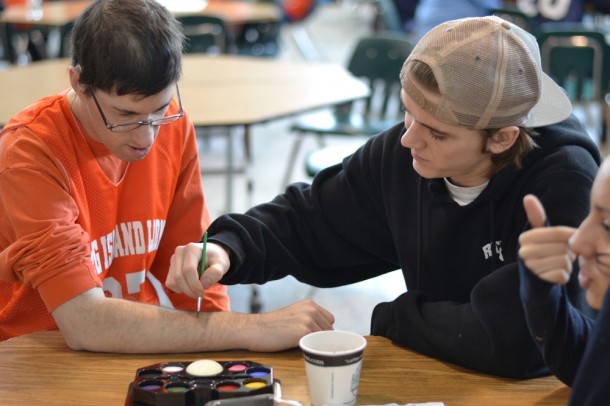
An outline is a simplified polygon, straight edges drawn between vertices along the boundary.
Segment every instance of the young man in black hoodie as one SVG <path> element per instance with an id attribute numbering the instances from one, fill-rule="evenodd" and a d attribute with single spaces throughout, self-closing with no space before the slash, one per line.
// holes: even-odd
<path id="1" fill-rule="evenodd" d="M 405 120 L 374 137 L 341 163 L 318 174 L 311 184 L 295 183 L 271 202 L 254 207 L 244 214 L 224 215 L 211 224 L 206 269 L 200 282 L 196 273 L 202 245 L 193 243 L 176 249 L 166 286 L 196 298 L 211 284 L 261 283 L 291 275 L 303 282 L 322 287 L 332 287 L 360 281 L 401 268 L 408 291 L 391 302 L 377 304 L 372 316 L 371 334 L 386 336 L 399 344 L 436 358 L 486 373 L 519 378 L 534 377 L 549 373 L 529 332 L 519 297 L 517 250 L 518 238 L 528 222 L 521 202 L 525 194 L 536 194 L 546 206 L 549 219 L 555 224 L 578 225 L 587 215 L 590 189 L 600 161 L 599 151 L 576 118 L 570 115 L 572 107 L 564 92 L 541 70 L 539 50 L 534 37 L 514 25 L 494 16 L 454 20 L 437 26 L 420 40 L 400 72 Z M 581 307 L 575 272 L 570 285 L 573 303 Z"/>

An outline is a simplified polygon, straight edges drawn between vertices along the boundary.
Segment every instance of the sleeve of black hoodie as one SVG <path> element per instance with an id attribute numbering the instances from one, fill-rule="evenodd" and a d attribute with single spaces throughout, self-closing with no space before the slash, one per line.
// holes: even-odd
<path id="1" fill-rule="evenodd" d="M 367 166 L 376 166 L 378 162 L 369 162 L 372 155 L 378 161 L 384 153 L 383 148 L 389 142 L 401 149 L 403 154 L 410 154 L 399 144 L 401 125 L 372 139 L 350 159 L 346 170 L 339 164 L 320 172 L 311 184 L 297 183 L 290 185 L 283 194 L 277 196 L 271 201 L 254 207 L 243 214 L 234 213 L 217 218 L 209 227 L 209 241 L 218 243 L 226 247 L 230 253 L 231 267 L 221 282 L 226 284 L 245 283 L 263 283 L 290 275 L 305 283 L 321 287 L 333 287 L 361 281 L 399 268 L 396 249 L 384 210 L 381 194 Z"/>

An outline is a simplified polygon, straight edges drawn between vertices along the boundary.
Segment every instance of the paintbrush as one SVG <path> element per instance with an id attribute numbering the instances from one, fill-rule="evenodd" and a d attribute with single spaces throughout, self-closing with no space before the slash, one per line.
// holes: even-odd
<path id="1" fill-rule="evenodd" d="M 199 271 L 199 279 L 201 279 L 201 275 L 202 276 L 205 269 L 207 253 L 207 240 L 208 232 L 206 231 L 203 236 L 203 249 L 201 261 L 201 265 Z M 199 317 L 201 306 L 202 298 L 200 295 L 197 300 L 197 317 Z"/>

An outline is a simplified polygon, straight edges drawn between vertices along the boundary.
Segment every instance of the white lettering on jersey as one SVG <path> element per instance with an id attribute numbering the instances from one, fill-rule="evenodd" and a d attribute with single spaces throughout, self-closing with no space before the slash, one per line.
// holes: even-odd
<path id="1" fill-rule="evenodd" d="M 144 228 L 141 222 L 137 221 L 133 221 L 133 228 L 134 236 L 135 240 L 136 254 L 144 254 L 146 251 L 146 239 L 144 235 Z"/>
<path id="2" fill-rule="evenodd" d="M 165 220 L 153 219 L 155 220 L 147 220 L 148 238 L 148 252 L 157 251 L 165 225 Z"/>
<path id="3" fill-rule="evenodd" d="M 151 219 L 145 221 L 146 227 L 142 221 L 133 221 L 116 224 L 112 231 L 91 241 L 91 252 L 90 259 L 95 268 L 98 275 L 110 268 L 114 259 L 134 255 L 142 255 L 157 251 L 161 241 L 166 223 L 166 221 L 161 219 Z"/>
<path id="4" fill-rule="evenodd" d="M 102 269 L 99 252 L 97 240 L 93 240 L 91 243 L 91 253 L 90 257 L 93 264 L 95 268 L 98 275 L 102 273 Z"/>
<path id="5" fill-rule="evenodd" d="M 114 243 L 114 231 L 102 237 L 101 236 L 100 240 L 102 248 L 104 261 L 104 268 L 107 269 L 109 268 L 112 262 L 114 253 L 113 247 Z"/>
<path id="6" fill-rule="evenodd" d="M 125 250 L 123 246 L 123 240 L 121 237 L 119 225 L 118 224 L 115 228 L 114 235 L 114 257 L 119 258 L 125 256 Z"/>
<path id="7" fill-rule="evenodd" d="M 140 286 L 145 280 L 146 274 L 146 270 L 142 270 L 140 271 L 126 274 L 127 290 L 129 294 L 135 294 L 140 292 Z"/>
<path id="8" fill-rule="evenodd" d="M 104 291 L 109 293 L 110 297 L 117 298 L 123 298 L 122 292 L 122 288 L 121 284 L 114 278 L 112 277 L 108 277 L 103 280 L 103 289 Z"/>
<path id="9" fill-rule="evenodd" d="M 136 272 L 126 274 L 125 279 L 127 287 L 126 287 L 128 294 L 138 294 L 141 290 L 141 286 L 145 281 L 147 272 L 145 270 L 141 270 Z M 103 287 L 104 291 L 109 293 L 111 297 L 118 298 L 123 298 L 122 290 L 122 286 L 116 278 L 112 277 L 108 277 L 103 280 Z"/>
<path id="10" fill-rule="evenodd" d="M 149 272 L 142 270 L 132 273 L 126 274 L 127 289 L 129 294 L 138 294 L 141 290 L 141 285 L 148 279 L 157 294 L 160 306 L 173 309 L 174 307 L 170 299 L 164 291 L 162 283 Z M 121 284 L 113 277 L 108 277 L 103 280 L 103 288 L 112 298 L 123 298 L 122 289 Z"/>
<path id="11" fill-rule="evenodd" d="M 123 241 L 124 252 L 122 256 L 133 255 L 135 254 L 135 250 L 133 242 L 132 231 L 132 221 L 127 223 L 120 223 L 122 241 Z"/>
<path id="12" fill-rule="evenodd" d="M 149 272 L 145 275 L 149 281 L 153 286 L 157 295 L 159 302 L 160 306 L 168 308 L 173 309 L 174 307 L 170 299 L 167 295 L 163 287 L 162 283 Z"/>

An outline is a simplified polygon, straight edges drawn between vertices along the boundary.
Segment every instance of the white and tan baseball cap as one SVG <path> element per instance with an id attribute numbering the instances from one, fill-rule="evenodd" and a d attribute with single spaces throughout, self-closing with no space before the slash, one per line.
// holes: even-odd
<path id="1" fill-rule="evenodd" d="M 430 112 L 442 122 L 477 129 L 493 129 L 513 125 L 528 127 L 539 127 L 559 122 L 567 118 L 572 112 L 572 105 L 564 90 L 542 71 L 540 53 L 535 37 L 516 25 L 495 16 L 458 19 L 442 23 L 428 32 L 417 44 L 405 62 L 401 74 L 401 80 L 404 91 L 421 107 Z M 416 60 L 421 61 L 430 67 L 439 85 L 440 97 L 429 97 L 429 93 L 419 85 L 409 72 L 408 64 Z"/>

